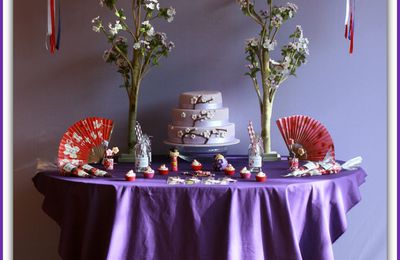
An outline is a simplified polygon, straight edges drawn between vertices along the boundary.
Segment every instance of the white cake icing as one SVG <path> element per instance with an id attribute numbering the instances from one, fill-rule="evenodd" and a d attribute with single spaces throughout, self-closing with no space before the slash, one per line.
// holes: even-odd
<path id="1" fill-rule="evenodd" d="M 193 92 L 186 92 L 181 94 L 179 100 L 179 108 L 172 109 L 172 124 L 168 125 L 168 141 L 172 143 L 183 144 L 193 144 L 197 145 L 204 144 L 220 144 L 232 142 L 235 138 L 235 126 L 233 123 L 229 123 L 229 109 L 224 107 L 222 103 L 222 96 L 220 92 L 214 91 L 197 91 Z"/>

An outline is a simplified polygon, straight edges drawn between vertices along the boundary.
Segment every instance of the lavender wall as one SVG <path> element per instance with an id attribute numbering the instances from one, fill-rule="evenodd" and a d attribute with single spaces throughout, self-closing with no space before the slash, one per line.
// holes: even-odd
<path id="1" fill-rule="evenodd" d="M 55 158 L 60 137 L 70 124 L 87 116 L 97 115 L 114 119 L 116 125 L 111 144 L 125 149 L 127 111 L 128 105 L 125 92 L 118 88 L 120 79 L 114 68 L 102 61 L 101 56 L 106 44 L 102 36 L 91 31 L 91 18 L 109 13 L 97 6 L 98 0 L 84 1 L 63 1 L 63 30 L 61 51 L 51 57 L 44 48 L 46 2 L 15 0 L 14 5 L 14 137 L 14 259 L 57 259 L 58 226 L 41 211 L 42 196 L 35 190 L 31 181 L 35 171 L 36 158 L 51 160 Z M 360 155 L 364 158 L 363 166 L 369 175 L 366 182 L 361 188 L 363 199 L 348 215 L 348 230 L 334 245 L 336 259 L 386 259 L 386 223 L 387 131 L 386 29 L 386 1 L 357 1 L 357 19 L 355 43 L 355 54 L 350 56 L 347 52 L 348 43 L 343 39 L 344 1 L 309 0 L 296 2 L 301 8 L 296 18 L 284 27 L 282 34 L 287 36 L 296 24 L 302 24 L 306 35 L 310 40 L 311 53 L 308 64 L 298 70 L 298 77 L 288 80 L 278 92 L 274 109 L 274 118 L 295 114 L 311 115 L 326 125 L 334 139 L 338 159 L 348 159 Z M 179 92 L 191 90 L 222 90 L 225 105 L 231 109 L 231 121 L 237 124 L 237 137 L 243 141 L 231 149 L 231 153 L 246 153 L 247 142 L 246 123 L 251 118 L 259 128 L 257 101 L 249 79 L 244 76 L 246 63 L 244 59 L 243 40 L 257 34 L 256 26 L 247 18 L 243 16 L 234 0 L 206 0 L 202 1 L 164 0 L 165 4 L 175 6 L 177 11 L 176 21 L 172 24 L 160 24 L 157 29 L 167 32 L 169 37 L 177 46 L 169 58 L 161 61 L 161 67 L 154 69 L 145 80 L 140 94 L 139 117 L 145 131 L 154 136 L 154 149 L 156 153 L 163 153 L 168 149 L 162 143 L 166 136 L 166 125 L 170 121 L 169 110 L 176 105 Z M 273 128 L 273 149 L 285 154 L 285 148 L 278 131 Z"/>

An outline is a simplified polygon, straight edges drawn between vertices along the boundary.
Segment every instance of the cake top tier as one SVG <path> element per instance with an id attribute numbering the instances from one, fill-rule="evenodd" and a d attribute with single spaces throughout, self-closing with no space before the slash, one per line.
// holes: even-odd
<path id="1" fill-rule="evenodd" d="M 179 102 L 179 108 L 188 109 L 213 109 L 222 108 L 222 97 L 221 92 L 217 91 L 193 91 L 191 92 L 185 92 L 180 95 Z"/>

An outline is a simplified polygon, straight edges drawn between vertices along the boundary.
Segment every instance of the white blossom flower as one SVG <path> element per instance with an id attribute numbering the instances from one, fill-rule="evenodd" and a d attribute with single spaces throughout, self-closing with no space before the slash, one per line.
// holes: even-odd
<path id="1" fill-rule="evenodd" d="M 293 12 L 297 12 L 298 8 L 296 4 L 288 2 L 287 5 L 287 7 L 293 11 Z"/>
<path id="2" fill-rule="evenodd" d="M 206 101 L 205 97 L 201 97 L 201 102 L 206 102 Z"/>
<path id="3" fill-rule="evenodd" d="M 186 113 L 184 112 L 182 112 L 181 115 L 182 118 L 185 118 L 186 117 Z"/>
<path id="4" fill-rule="evenodd" d="M 137 43 L 134 43 L 133 47 L 136 51 L 137 50 L 141 48 L 141 46 L 140 42 L 135 42 Z"/>
<path id="5" fill-rule="evenodd" d="M 64 151 L 63 153 L 68 156 L 70 157 L 68 158 L 77 158 L 77 154 L 80 150 L 81 149 L 77 146 L 73 146 L 73 144 L 72 143 L 68 143 L 64 145 L 65 150 Z"/>
<path id="6" fill-rule="evenodd" d="M 178 131 L 177 134 L 180 139 L 183 135 L 183 131 Z"/>
<path id="7" fill-rule="evenodd" d="M 211 135 L 210 131 L 206 130 L 203 132 L 203 136 L 206 138 L 210 138 Z"/>
<path id="8" fill-rule="evenodd" d="M 246 40 L 246 44 L 250 46 L 254 46 L 252 47 L 258 46 L 259 42 L 259 38 L 255 37 L 256 38 L 251 38 Z"/>
<path id="9" fill-rule="evenodd" d="M 155 31 L 153 27 L 152 27 L 146 32 L 147 36 L 151 37 L 155 35 Z"/>
<path id="10" fill-rule="evenodd" d="M 191 101 L 191 104 L 196 104 L 198 100 L 197 97 L 192 97 L 190 101 Z"/>
<path id="11" fill-rule="evenodd" d="M 191 132 L 190 131 L 190 128 L 186 128 L 185 131 L 187 133 Z"/>
<path id="12" fill-rule="evenodd" d="M 195 139 L 196 136 L 193 134 L 191 134 L 190 138 L 193 139 Z"/>
<path id="13" fill-rule="evenodd" d="M 119 152 L 119 148 L 118 147 L 114 147 L 113 146 L 112 151 L 114 155 L 118 153 Z"/>
<path id="14" fill-rule="evenodd" d="M 276 14 L 276 15 L 272 17 L 271 24 L 274 27 L 280 27 L 282 25 L 283 21 L 283 19 L 281 15 L 280 14 Z"/>
<path id="15" fill-rule="evenodd" d="M 206 114 L 206 117 L 209 119 L 213 118 L 214 114 L 210 111 L 209 110 Z"/>
<path id="16" fill-rule="evenodd" d="M 119 21 L 116 21 L 115 25 L 113 27 L 111 23 L 109 25 L 109 31 L 112 35 L 116 35 L 118 32 L 118 31 L 123 29 L 123 28 Z"/>
<path id="17" fill-rule="evenodd" d="M 150 10 L 154 10 L 155 9 L 159 10 L 159 4 L 157 0 L 145 0 L 144 3 L 146 8 Z"/>
<path id="18" fill-rule="evenodd" d="M 109 157 L 113 155 L 113 151 L 111 149 L 107 149 L 106 152 L 106 156 Z"/>
<path id="19" fill-rule="evenodd" d="M 195 114 L 194 114 L 190 117 L 194 120 L 198 119 L 197 118 L 197 115 Z"/>
<path id="20" fill-rule="evenodd" d="M 267 38 L 266 38 L 264 43 L 263 44 L 263 48 L 267 49 L 269 51 L 273 51 L 275 48 L 277 44 L 277 41 L 275 40 L 271 42 L 271 40 Z"/>
<path id="21" fill-rule="evenodd" d="M 169 23 L 173 21 L 176 14 L 176 10 L 172 7 L 170 7 L 167 9 L 167 13 L 168 19 L 167 17 L 167 22 L 169 22 Z"/>

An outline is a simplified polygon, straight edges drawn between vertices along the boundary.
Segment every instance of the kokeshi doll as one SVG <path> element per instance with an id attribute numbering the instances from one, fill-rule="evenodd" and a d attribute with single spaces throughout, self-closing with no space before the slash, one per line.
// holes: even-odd
<path id="1" fill-rule="evenodd" d="M 171 171 L 176 172 L 178 171 L 178 159 L 179 153 L 177 149 L 171 149 L 169 154 L 171 162 Z"/>

